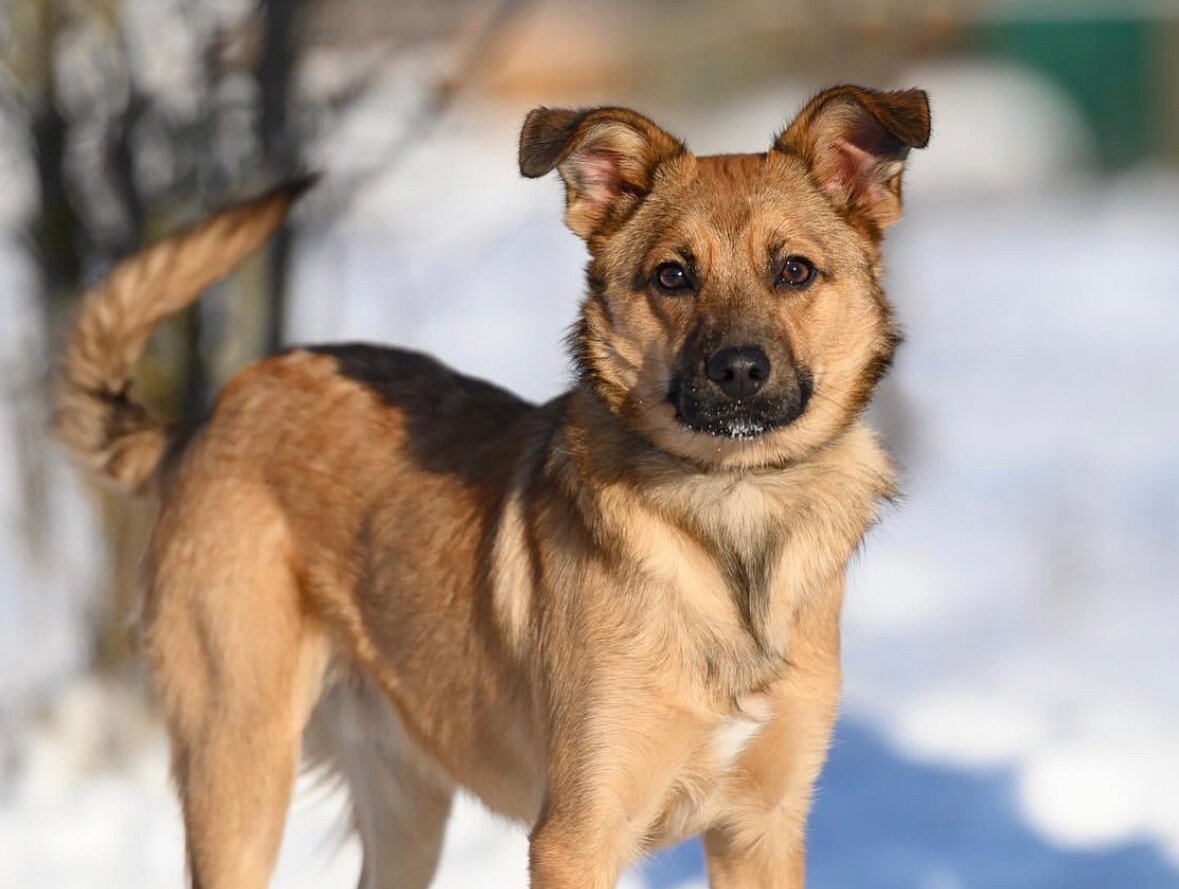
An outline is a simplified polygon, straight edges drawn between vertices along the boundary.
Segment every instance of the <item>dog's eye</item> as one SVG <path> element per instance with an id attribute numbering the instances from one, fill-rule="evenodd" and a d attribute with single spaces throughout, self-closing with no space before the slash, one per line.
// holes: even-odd
<path id="1" fill-rule="evenodd" d="M 680 264 L 672 262 L 661 263 L 655 270 L 654 279 L 660 288 L 666 291 L 682 291 L 690 288 L 691 283 L 686 271 Z"/>
<path id="2" fill-rule="evenodd" d="M 803 288 L 810 284 L 815 275 L 815 267 L 809 260 L 799 256 L 791 256 L 786 259 L 778 276 L 778 283 L 794 288 Z"/>

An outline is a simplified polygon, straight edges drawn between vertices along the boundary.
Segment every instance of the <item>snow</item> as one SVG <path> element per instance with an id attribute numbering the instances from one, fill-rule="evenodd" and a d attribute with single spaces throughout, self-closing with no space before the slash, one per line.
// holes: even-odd
<path id="1" fill-rule="evenodd" d="M 906 470 L 906 498 L 873 534 L 853 567 L 845 619 L 845 708 L 809 831 L 812 889 L 870 885 L 875 889 L 1174 889 L 1179 886 L 1179 690 L 1176 670 L 1179 558 L 1179 276 L 1179 177 L 1150 169 L 1109 181 L 1085 175 L 1086 151 L 1048 91 L 998 77 L 999 97 L 971 107 L 970 76 L 938 70 L 904 79 L 944 86 L 933 148 L 915 159 L 907 218 L 888 239 L 888 284 L 909 338 L 881 398 L 880 424 Z M 562 390 L 570 376 L 560 341 L 579 299 L 584 248 L 560 226 L 561 187 L 554 181 L 524 182 L 515 173 L 514 133 L 524 108 L 462 108 L 402 167 L 349 198 L 327 231 L 316 227 L 317 212 L 332 207 L 331 179 L 306 210 L 296 247 L 290 340 L 362 339 L 415 346 L 538 400 Z M 182 838 L 166 776 L 166 747 L 156 724 L 119 691 L 76 680 L 39 719 L 24 720 L 5 742 L 0 770 L 0 887 L 181 885 Z M 8 532 L 0 535 L 0 712 L 76 668 L 84 572 L 97 552 L 92 520 L 59 463 L 52 464 L 59 559 L 32 567 L 12 531 L 19 521 L 18 480 L 0 459 L 0 495 Z M 342 834 L 340 794 L 306 780 L 292 811 L 275 886 L 352 885 L 359 866 L 357 843 Z M 449 834 L 439 887 L 525 886 L 525 835 L 464 800 Z M 699 149 L 759 146 L 804 93 L 788 86 L 700 117 L 683 111 L 674 126 Z M 704 885 L 700 847 L 689 843 L 656 857 L 628 877 L 627 889 L 698 889 Z M 0 262 L 5 310 L 30 291 L 28 259 L 13 246 Z M 370 160 L 398 138 L 397 127 L 369 123 L 362 144 Z M 1066 121 L 1040 137 L 1022 114 Z M 11 329 L 0 328 L 5 360 L 22 354 Z M 992 162 L 1002 150 L 1012 166 Z"/>
<path id="2" fill-rule="evenodd" d="M 1171 763 L 1179 742 L 1179 697 L 1173 681 L 1179 559 L 1178 378 L 1172 368 L 1179 341 L 1179 271 L 1169 259 L 1179 220 L 1179 182 L 1155 174 L 1078 192 L 991 205 L 917 206 L 891 246 L 891 285 L 910 338 L 892 380 L 917 439 L 902 457 L 909 464 L 908 501 L 870 543 L 847 608 L 847 700 L 901 750 L 927 761 L 1012 771 L 1019 815 L 1054 843 L 1089 848 L 1148 839 L 1179 863 L 1178 771 Z M 901 602 L 901 618 L 887 614 L 894 597 Z"/>

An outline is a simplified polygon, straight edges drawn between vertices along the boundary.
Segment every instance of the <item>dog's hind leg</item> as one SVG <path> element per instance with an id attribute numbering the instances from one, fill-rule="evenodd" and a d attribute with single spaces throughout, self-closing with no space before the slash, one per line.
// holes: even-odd
<path id="1" fill-rule="evenodd" d="M 323 636 L 300 602 L 292 550 L 281 515 L 263 499 L 240 489 L 215 491 L 162 516 L 149 560 L 149 587 L 144 616 L 146 646 L 173 747 L 173 770 L 182 804 L 191 881 L 195 889 L 262 889 L 267 886 L 280 843 L 299 757 L 301 732 L 318 696 L 328 650 Z"/>
<path id="2" fill-rule="evenodd" d="M 339 681 L 326 691 L 307 728 L 307 750 L 315 760 L 337 771 L 346 780 L 352 798 L 354 821 L 363 847 L 363 863 L 359 884 L 360 889 L 427 889 L 437 869 L 454 793 L 454 784 L 407 736 L 393 707 L 371 683 L 357 675 Z"/>

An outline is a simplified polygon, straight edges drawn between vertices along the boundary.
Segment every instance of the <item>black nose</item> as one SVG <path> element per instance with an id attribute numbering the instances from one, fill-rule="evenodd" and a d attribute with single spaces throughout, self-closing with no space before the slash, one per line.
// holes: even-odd
<path id="1" fill-rule="evenodd" d="M 741 399 L 751 396 L 759 391 L 769 378 L 771 369 L 769 359 L 761 348 L 754 346 L 741 346 L 721 349 L 708 358 L 705 369 L 708 377 L 728 396 L 733 399 Z"/>

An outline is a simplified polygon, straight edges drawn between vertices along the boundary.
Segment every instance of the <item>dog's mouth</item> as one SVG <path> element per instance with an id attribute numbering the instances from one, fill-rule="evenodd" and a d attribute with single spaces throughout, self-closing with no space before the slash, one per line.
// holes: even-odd
<path id="1" fill-rule="evenodd" d="M 798 373 L 797 385 L 778 392 L 741 399 L 728 398 L 695 386 L 678 376 L 671 381 L 668 392 L 668 401 L 674 409 L 676 421 L 694 432 L 741 441 L 753 440 L 771 431 L 792 424 L 804 414 L 813 393 L 813 381 L 808 373 Z"/>

